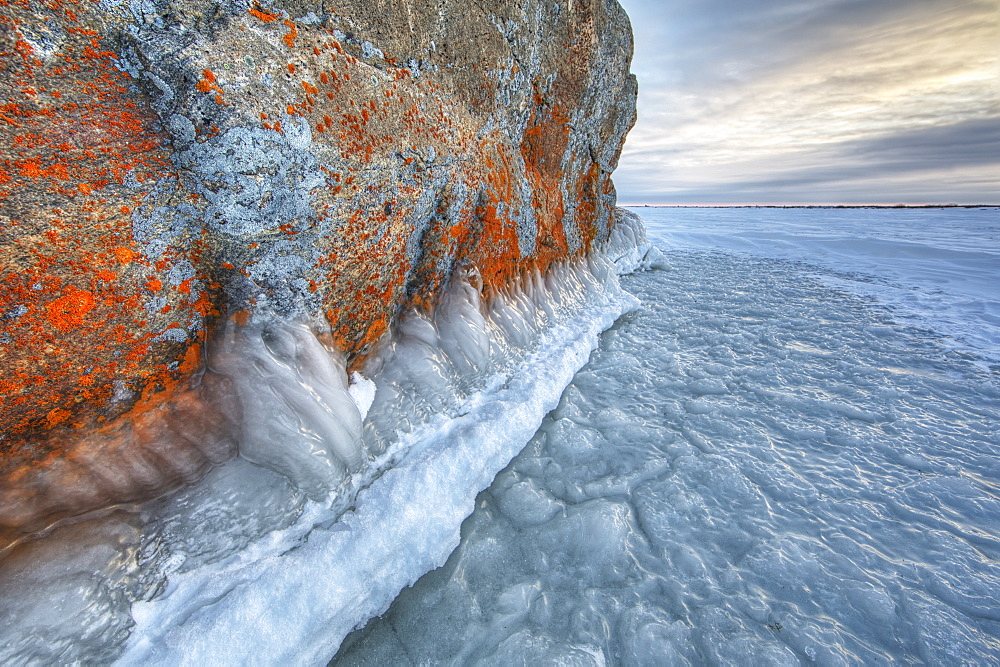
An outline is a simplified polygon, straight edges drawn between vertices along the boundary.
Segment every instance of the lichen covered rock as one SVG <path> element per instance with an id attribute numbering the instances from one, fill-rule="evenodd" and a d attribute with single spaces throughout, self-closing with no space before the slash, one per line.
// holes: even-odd
<path id="1" fill-rule="evenodd" d="M 206 366 L 206 350 L 227 330 L 273 322 L 305 323 L 353 368 L 405 310 L 431 308 L 456 270 L 476 270 L 485 296 L 529 271 L 581 254 L 609 234 L 616 194 L 610 176 L 634 117 L 635 83 L 628 73 L 632 39 L 626 16 L 614 0 L 439 2 L 348 0 L 333 5 L 295 0 L 265 4 L 203 0 L 0 0 L 0 362 L 3 366 L 0 441 L 5 479 L 24 479 L 52 466 L 77 467 L 80 478 L 100 469 L 99 450 L 127 452 L 137 440 L 163 441 L 158 454 L 143 454 L 135 466 L 169 467 L 173 441 L 197 441 L 206 467 L 233 454 L 240 407 L 214 402 L 215 386 L 227 380 Z M 85 508 L 157 493 L 191 475 L 178 473 L 143 490 L 65 501 Z"/>

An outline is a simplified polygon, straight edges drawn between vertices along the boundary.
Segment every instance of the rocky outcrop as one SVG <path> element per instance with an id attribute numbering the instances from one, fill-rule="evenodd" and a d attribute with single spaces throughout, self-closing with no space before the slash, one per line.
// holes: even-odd
<path id="1" fill-rule="evenodd" d="M 444 287 L 459 270 L 482 277 L 475 283 L 484 298 L 526 274 L 582 253 L 609 234 L 616 194 L 610 177 L 634 117 L 635 83 L 628 73 L 632 39 L 626 16 L 614 0 L 392 2 L 347 0 L 331 5 L 295 0 L 265 4 L 204 0 L 12 0 L 0 4 L 0 88 L 0 361 L 2 478 L 0 523 L 10 529 L 34 530 L 55 516 L 148 496 L 193 479 L 236 452 L 247 405 L 217 396 L 243 396 L 253 388 L 233 388 L 225 371 L 234 358 L 207 352 L 233 349 L 232 337 L 249 330 L 270 350 L 267 327 L 279 321 L 311 330 L 341 369 L 358 367 L 404 311 L 433 309 Z M 110 456 L 128 463 L 124 480 L 101 463 Z"/>

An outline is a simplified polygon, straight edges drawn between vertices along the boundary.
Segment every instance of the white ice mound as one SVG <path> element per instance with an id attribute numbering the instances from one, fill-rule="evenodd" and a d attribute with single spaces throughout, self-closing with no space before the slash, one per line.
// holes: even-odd
<path id="1" fill-rule="evenodd" d="M 363 420 L 367 415 L 374 400 L 377 388 L 374 382 L 355 371 L 350 375 L 350 384 L 348 387 L 348 392 L 358 409 Z"/>
<path id="2" fill-rule="evenodd" d="M 624 273 L 643 270 L 669 270 L 670 267 L 663 253 L 647 240 L 644 223 L 638 215 L 625 209 L 618 209 L 618 223 L 613 229 L 604 251 L 606 256 Z"/>
<path id="3" fill-rule="evenodd" d="M 344 481 L 349 473 L 359 471 L 368 459 L 361 440 L 362 417 L 349 392 L 344 362 L 338 355 L 324 347 L 306 324 L 276 324 L 242 328 L 230 327 L 210 356 L 209 370 L 230 378 L 242 415 L 238 445 L 240 456 L 285 475 L 313 499 L 320 500 Z"/>

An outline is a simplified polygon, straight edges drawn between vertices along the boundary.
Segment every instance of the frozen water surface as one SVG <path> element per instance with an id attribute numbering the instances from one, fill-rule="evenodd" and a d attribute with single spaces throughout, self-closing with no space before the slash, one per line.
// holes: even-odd
<path id="1" fill-rule="evenodd" d="M 996 312 L 1000 279 L 997 210 L 927 211 L 641 210 L 670 267 L 628 276 L 622 282 L 644 305 L 616 322 L 525 449 L 477 499 L 476 510 L 462 527 L 462 542 L 445 564 L 402 592 L 387 612 L 346 639 L 333 664 L 799 664 L 880 664 L 884 661 L 997 665 L 1000 655 L 1000 382 Z"/>
<path id="2" fill-rule="evenodd" d="M 658 230 L 661 244 L 669 248 L 710 249 L 806 262 L 824 267 L 823 278 L 854 293 L 869 295 L 894 308 L 895 317 L 928 326 L 958 347 L 974 349 L 1000 360 L 1000 289 L 997 284 L 1000 267 L 1000 208 L 888 209 L 773 209 L 761 208 L 703 209 L 637 208 L 647 223 Z"/>

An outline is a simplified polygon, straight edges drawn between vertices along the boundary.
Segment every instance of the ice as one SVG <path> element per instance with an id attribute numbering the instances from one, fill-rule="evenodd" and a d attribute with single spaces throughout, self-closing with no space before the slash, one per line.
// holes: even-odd
<path id="1" fill-rule="evenodd" d="M 476 510 L 463 524 L 461 542 L 444 565 L 402 592 L 387 611 L 347 638 L 332 664 L 520 664 L 563 660 L 585 664 L 874 664 L 889 662 L 994 664 L 1000 654 L 1000 435 L 1000 378 L 990 350 L 953 339 L 949 308 L 916 314 L 829 279 L 846 274 L 812 255 L 817 246 L 791 241 L 779 251 L 724 247 L 753 223 L 733 227 L 700 213 L 673 226 L 685 212 L 672 212 L 669 226 L 653 217 L 647 234 L 665 253 L 659 269 L 626 277 L 622 282 L 644 305 L 615 323 L 525 448 L 477 499 Z M 944 224 L 937 211 L 914 221 L 908 212 L 861 212 L 861 222 L 840 213 L 787 211 L 788 238 L 822 227 L 824 237 L 906 234 L 905 239 L 996 254 L 996 231 L 974 212 L 959 211 L 947 232 L 920 226 Z M 988 270 L 972 256 L 971 277 L 1000 284 L 1000 262 Z M 924 256 L 961 265 L 963 259 L 928 248 Z M 978 340 L 996 339 L 997 331 L 981 319 Z M 892 280 L 907 280 L 902 261 Z M 881 216 L 888 224 L 876 230 L 871 216 Z M 911 287 L 927 272 L 918 264 Z M 961 240 L 968 224 L 976 241 Z"/>
<path id="2" fill-rule="evenodd" d="M 600 258 L 595 261 L 607 282 L 599 282 L 587 262 L 557 268 L 554 278 L 532 295 L 551 301 L 552 318 L 534 331 L 540 342 L 511 375 L 490 375 L 491 366 L 508 364 L 504 346 L 491 347 L 490 326 L 478 303 L 479 290 L 465 277 L 430 319 L 416 313 L 401 326 L 401 335 L 372 358 L 376 391 L 369 424 L 385 419 L 377 436 L 385 438 L 390 423 L 385 415 L 402 404 L 414 407 L 410 415 L 420 414 L 430 387 L 438 398 L 464 395 L 476 377 L 487 378 L 487 388 L 471 391 L 453 405 L 431 405 L 440 412 L 429 424 L 404 431 L 397 449 L 405 455 L 358 494 L 352 509 L 333 524 L 317 527 L 315 515 L 303 514 L 308 539 L 277 555 L 272 545 L 254 545 L 215 565 L 172 577 L 170 589 L 157 599 L 132 605 L 137 624 L 122 664 L 161 664 L 313 662 L 333 654 L 344 636 L 359 622 L 384 610 L 398 591 L 443 562 L 458 543 L 460 521 L 472 511 L 474 497 L 530 438 L 565 386 L 596 344 L 596 336 L 635 303 L 619 292 L 612 277 L 613 266 Z M 515 336 L 540 323 L 508 311 L 504 321 L 518 323 L 515 327 L 494 322 L 497 331 L 513 330 Z"/>
<path id="3" fill-rule="evenodd" d="M 604 250 L 523 276 L 484 304 L 476 272 L 458 272 L 434 311 L 409 313 L 349 379 L 342 359 L 324 341 L 322 326 L 303 322 L 263 322 L 241 327 L 231 324 L 209 351 L 208 380 L 238 442 L 240 457 L 212 468 L 198 461 L 179 468 L 205 478 L 162 499 L 54 525 L 49 535 L 12 544 L 0 560 L 0 615 L 7 621 L 0 635 L 0 658 L 16 662 L 107 662 L 116 658 L 122 664 L 258 664 L 323 662 L 352 628 L 384 610 L 400 589 L 443 562 L 458 543 L 460 522 L 472 511 L 474 498 L 529 439 L 598 342 L 598 334 L 638 303 L 618 286 L 618 276 L 650 251 L 638 219 L 626 215 Z M 197 437 L 192 424 L 174 425 Z"/>
<path id="4" fill-rule="evenodd" d="M 362 420 L 364 420 L 374 401 L 376 391 L 376 387 L 375 383 L 355 370 L 350 376 L 350 384 L 347 391 L 354 402 L 361 416 Z"/>
<path id="5" fill-rule="evenodd" d="M 315 500 L 321 500 L 345 481 L 349 474 L 360 470 L 367 459 L 361 436 L 362 422 L 360 413 L 348 392 L 347 378 L 343 362 L 321 344 L 307 324 L 275 324 L 263 327 L 230 327 L 210 355 L 209 370 L 230 379 L 240 410 L 239 453 L 241 457 L 285 475 Z"/>
<path id="6" fill-rule="evenodd" d="M 656 228 L 664 248 L 715 250 L 805 262 L 825 268 L 821 273 L 826 284 L 875 298 L 920 326 L 927 326 L 949 337 L 961 350 L 971 349 L 1000 361 L 1000 294 L 995 277 L 1000 260 L 1000 208 L 898 209 L 695 209 L 639 208 L 647 224 Z"/>
<path id="7" fill-rule="evenodd" d="M 132 419 L 101 427 L 68 443 L 63 455 L 42 465 L 24 465 L 5 474 L 0 482 L 0 538 L 4 547 L 32 533 L 48 529 L 60 520 L 119 504 L 152 498 L 202 478 L 214 465 L 236 456 L 237 443 L 234 433 L 234 416 L 225 402 L 218 404 L 218 411 L 205 397 L 219 382 L 218 376 L 208 374 L 200 387 L 175 395 L 172 400 L 151 407 Z"/>
<path id="8" fill-rule="evenodd" d="M 118 653 L 115 644 L 124 640 L 131 622 L 128 598 L 142 594 L 143 581 L 135 575 L 138 569 L 137 550 L 134 545 L 138 531 L 137 521 L 123 512 L 116 512 L 100 521 L 86 521 L 65 528 L 49 538 L 28 544 L 8 555 L 3 562 L 3 576 L 0 580 L 0 625 L 4 630 L 2 646 L 5 664 L 70 663 L 76 661 L 107 662 Z M 15 644 L 11 628 L 36 638 L 36 642 Z M 39 560 L 48 563 L 46 568 L 37 567 Z"/>

